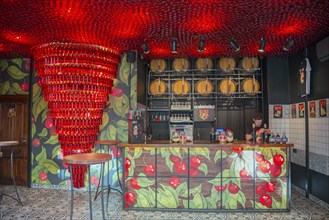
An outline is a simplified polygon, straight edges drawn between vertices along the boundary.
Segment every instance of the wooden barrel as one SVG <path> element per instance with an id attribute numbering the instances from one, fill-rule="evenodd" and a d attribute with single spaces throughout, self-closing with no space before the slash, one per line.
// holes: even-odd
<path id="1" fill-rule="evenodd" d="M 166 61 L 162 59 L 152 59 L 150 62 L 150 70 L 157 72 L 158 71 L 162 71 L 166 70 Z"/>
<path id="2" fill-rule="evenodd" d="M 189 69 L 189 63 L 188 59 L 184 58 L 175 58 L 173 62 L 173 69 L 177 71 L 185 71 Z"/>
<path id="3" fill-rule="evenodd" d="M 236 60 L 233 58 L 221 58 L 219 61 L 219 69 L 220 69 L 225 72 L 232 72 L 236 66 Z"/>
<path id="4" fill-rule="evenodd" d="M 203 79 L 198 81 L 195 87 L 195 91 L 200 94 L 203 95 L 209 95 L 212 91 L 213 93 L 214 87 L 214 86 L 212 82 L 207 79 Z"/>
<path id="5" fill-rule="evenodd" d="M 241 66 L 244 70 L 250 72 L 254 72 L 258 67 L 259 69 L 259 59 L 256 57 L 244 57 L 241 62 Z"/>
<path id="6" fill-rule="evenodd" d="M 208 58 L 198 58 L 196 61 L 196 68 L 203 71 L 205 70 L 212 69 L 213 67 L 213 63 L 212 59 Z"/>
<path id="7" fill-rule="evenodd" d="M 219 89 L 221 93 L 226 94 L 231 94 L 235 92 L 236 92 L 237 86 L 235 82 L 231 79 L 230 78 L 226 78 L 222 80 L 221 81 L 219 84 Z"/>
<path id="8" fill-rule="evenodd" d="M 187 81 L 182 78 L 183 79 L 176 80 L 173 85 L 173 92 L 177 95 L 184 95 L 188 94 L 188 93 L 190 90 L 190 85 Z"/>
<path id="9" fill-rule="evenodd" d="M 161 95 L 165 93 L 167 89 L 167 86 L 165 82 L 160 79 L 155 79 L 157 80 L 152 81 L 150 85 L 149 92 L 150 90 L 150 94 L 155 95 Z"/>
<path id="10" fill-rule="evenodd" d="M 260 87 L 260 85 L 258 81 L 256 79 L 252 78 L 248 78 L 244 80 L 243 79 L 242 85 L 241 83 L 243 91 L 250 94 L 255 94 L 259 91 Z"/>

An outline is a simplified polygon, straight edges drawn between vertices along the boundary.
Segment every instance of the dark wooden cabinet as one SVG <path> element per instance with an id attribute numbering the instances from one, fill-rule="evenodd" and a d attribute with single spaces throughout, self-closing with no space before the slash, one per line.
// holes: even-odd
<path id="1" fill-rule="evenodd" d="M 13 96 L 9 95 L 2 95 L 0 98 L 0 121 L 1 125 L 0 130 L 0 141 L 19 141 L 19 145 L 14 146 L 14 158 L 13 163 L 14 169 L 14 173 L 16 180 L 17 185 L 27 185 L 28 167 L 28 113 L 29 99 L 28 95 L 17 95 Z M 3 155 L 0 159 L 0 184 L 12 184 L 10 165 L 10 157 L 11 149 L 4 147 L 1 150 Z"/>

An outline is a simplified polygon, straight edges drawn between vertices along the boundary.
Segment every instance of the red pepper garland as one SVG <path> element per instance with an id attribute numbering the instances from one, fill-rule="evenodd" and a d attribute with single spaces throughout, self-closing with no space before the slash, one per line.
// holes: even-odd
<path id="1" fill-rule="evenodd" d="M 51 116 L 54 120 L 63 156 L 81 153 L 89 153 L 94 146 L 95 141 L 99 132 L 99 127 L 102 122 L 103 110 L 112 87 L 120 57 L 119 53 L 108 48 L 96 45 L 79 43 L 55 43 L 57 42 L 39 45 L 33 48 L 33 52 L 36 62 L 35 66 L 37 74 L 41 81 L 41 85 L 45 100 L 47 101 Z M 84 187 L 84 177 L 88 167 L 85 165 L 76 165 L 71 172 L 73 177 L 73 186 L 76 188 Z"/>

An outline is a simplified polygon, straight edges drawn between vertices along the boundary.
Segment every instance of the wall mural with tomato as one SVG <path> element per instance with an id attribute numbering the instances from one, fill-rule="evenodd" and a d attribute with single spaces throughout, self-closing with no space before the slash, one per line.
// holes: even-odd
<path id="1" fill-rule="evenodd" d="M 32 128 L 32 168 L 31 179 L 33 187 L 43 187 L 62 186 L 66 187 L 70 184 L 69 177 L 69 173 L 66 165 L 63 161 L 63 154 L 61 153 L 60 146 L 53 121 L 49 114 L 47 103 L 44 99 L 36 73 L 34 73 L 33 82 Z M 128 63 L 126 60 L 126 55 L 123 55 L 118 68 L 117 77 L 114 81 L 114 85 L 105 109 L 103 116 L 103 124 L 101 125 L 98 139 L 103 140 L 120 140 L 127 143 L 127 136 L 128 125 L 127 118 L 130 108 L 136 108 L 137 104 L 136 94 L 130 94 L 135 91 L 137 80 L 137 76 L 136 63 Z M 118 160 L 119 168 L 121 165 L 121 151 L 117 151 L 114 146 L 97 146 L 95 150 L 99 152 L 107 151 L 109 147 L 109 153 L 114 154 L 108 170 L 106 167 L 105 173 L 110 176 L 110 185 L 117 187 L 118 179 L 116 173 L 116 160 Z M 100 170 L 99 166 L 92 166 L 91 171 L 91 184 L 97 186 L 99 180 L 98 178 Z M 87 186 L 87 177 L 86 184 Z"/>
<path id="2" fill-rule="evenodd" d="M 30 79 L 29 75 L 30 71 L 30 59 L 26 58 L 27 59 L 16 58 L 14 59 L 0 60 L 0 95 L 16 95 L 29 94 L 29 83 Z"/>
<path id="3" fill-rule="evenodd" d="M 225 147 L 198 148 L 176 147 L 169 148 L 165 147 L 137 147 L 135 148 L 125 148 L 125 194 L 124 207 L 128 209 L 147 209 L 151 208 L 170 209 L 200 209 L 223 210 L 243 210 L 248 209 L 255 210 L 265 210 L 269 209 L 288 210 L 288 187 L 287 149 L 276 147 L 257 148 Z"/>

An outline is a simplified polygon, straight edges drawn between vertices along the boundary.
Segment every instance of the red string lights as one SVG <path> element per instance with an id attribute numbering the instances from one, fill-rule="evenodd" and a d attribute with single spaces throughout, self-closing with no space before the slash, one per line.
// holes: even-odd
<path id="1" fill-rule="evenodd" d="M 64 156 L 73 154 L 84 153 L 89 153 L 93 147 L 99 131 L 99 126 L 102 122 L 103 108 L 104 108 L 113 83 L 120 57 L 119 53 L 108 48 L 96 45 L 79 43 L 55 43 L 57 42 L 39 45 L 33 48 L 34 57 L 36 62 L 35 66 L 38 76 L 41 80 L 41 85 L 45 100 L 48 101 L 48 106 L 50 110 L 50 114 L 53 119 Z M 73 187 L 79 188 L 84 186 L 84 177 L 87 167 L 84 165 L 78 165 L 73 167 L 72 173 L 73 179 Z"/>

